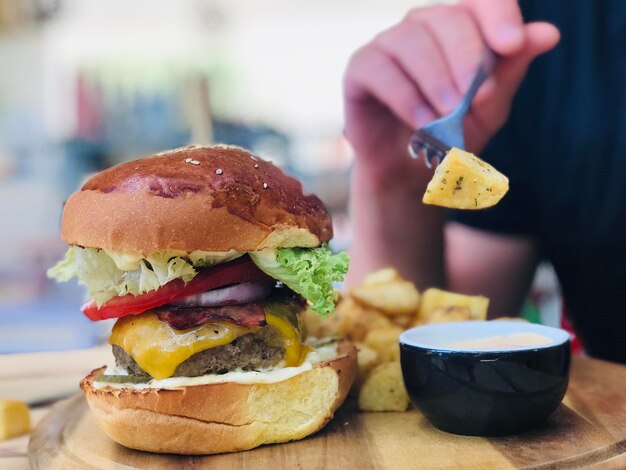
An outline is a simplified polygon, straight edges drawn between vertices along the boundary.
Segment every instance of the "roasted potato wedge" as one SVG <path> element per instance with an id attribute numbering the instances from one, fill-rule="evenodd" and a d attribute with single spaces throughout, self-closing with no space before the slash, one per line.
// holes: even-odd
<path id="1" fill-rule="evenodd" d="M 364 306 L 355 301 L 352 297 L 348 296 L 337 307 L 335 314 L 324 321 L 323 325 L 327 327 L 324 331 L 334 331 L 336 335 L 344 336 L 353 341 L 362 341 L 370 330 L 375 329 L 383 329 L 395 326 L 393 322 L 386 316 L 378 310 Z M 330 321 L 330 324 L 325 323 Z"/>
<path id="2" fill-rule="evenodd" d="M 363 305 L 377 309 L 382 311 L 389 315 L 404 315 L 416 312 L 419 305 L 419 294 L 414 284 L 408 281 L 401 280 L 396 281 L 359 286 L 350 290 L 349 293 L 355 300 Z"/>
<path id="3" fill-rule="evenodd" d="M 375 329 L 370 330 L 365 337 L 363 343 L 376 351 L 377 351 L 380 362 L 398 361 L 400 356 L 399 345 L 399 337 L 403 330 L 403 329 L 397 326 L 392 327 Z"/>
<path id="4" fill-rule="evenodd" d="M 470 317 L 466 320 L 485 320 L 487 316 L 487 312 L 489 303 L 489 299 L 482 296 L 471 296 L 450 292 L 435 288 L 429 288 L 422 294 L 416 323 L 420 324 L 429 322 L 433 315 L 437 317 L 442 318 L 446 315 L 446 311 L 434 312 L 438 309 L 442 308 L 447 309 L 451 307 L 456 307 L 456 310 L 450 310 L 451 314 L 459 316 L 466 315 L 460 308 L 465 308 L 469 310 Z"/>
<path id="5" fill-rule="evenodd" d="M 423 203 L 458 209 L 480 209 L 492 206 L 498 203 L 508 190 L 509 186 L 508 178 L 499 172 L 495 168 L 474 155 L 457 148 L 452 148 L 437 167 L 423 197 Z"/>
<path id="6" fill-rule="evenodd" d="M 417 311 L 410 314 L 404 315 L 394 315 L 392 318 L 393 322 L 404 330 L 410 327 L 414 318 L 417 313 Z"/>
<path id="7" fill-rule="evenodd" d="M 447 307 L 439 307 L 429 312 L 423 320 L 426 324 L 439 323 L 453 322 L 468 321 L 472 320 L 472 311 L 466 306 L 449 306 Z"/>
<path id="8" fill-rule="evenodd" d="M 366 411 L 406 411 L 409 404 L 409 398 L 404 386 L 400 363 L 396 361 L 381 364 L 375 367 L 370 373 L 363 384 L 359 394 L 358 403 L 359 409 Z"/>
<path id="9" fill-rule="evenodd" d="M 377 351 L 370 347 L 362 343 L 355 343 L 357 350 L 358 374 L 354 387 L 358 391 L 371 370 L 379 363 L 379 356 Z"/>
<path id="10" fill-rule="evenodd" d="M 405 281 L 394 268 L 385 268 L 373 272 L 367 275 L 364 279 L 362 285 L 367 286 L 378 284 L 382 284 L 399 281 Z"/>

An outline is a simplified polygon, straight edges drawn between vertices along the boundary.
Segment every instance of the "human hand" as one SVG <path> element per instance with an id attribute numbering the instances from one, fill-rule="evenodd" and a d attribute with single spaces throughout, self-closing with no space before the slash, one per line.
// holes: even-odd
<path id="1" fill-rule="evenodd" d="M 512 100 L 532 59 L 556 46 L 560 34 L 553 25 L 540 22 L 524 24 L 517 0 L 463 0 L 457 5 L 412 9 L 401 22 L 380 34 L 353 54 L 344 77 L 345 136 L 353 146 L 360 166 L 376 180 L 385 182 L 414 177 L 425 172 L 419 163 L 407 158 L 407 145 L 410 134 L 419 127 L 451 111 L 457 105 L 472 79 L 484 50 L 490 47 L 499 57 L 497 65 L 476 96 L 464 122 L 465 138 L 468 150 L 478 153 L 507 119 Z"/>

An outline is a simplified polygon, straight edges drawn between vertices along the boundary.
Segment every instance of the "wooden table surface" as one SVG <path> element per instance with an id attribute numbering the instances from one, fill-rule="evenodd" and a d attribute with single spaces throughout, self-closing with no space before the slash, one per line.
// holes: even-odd
<path id="1" fill-rule="evenodd" d="M 174 465 L 193 468 L 263 468 L 270 465 L 279 468 L 419 468 L 626 468 L 626 367 L 601 361 L 578 358 L 573 361 L 570 386 L 563 404 L 542 429 L 518 436 L 490 439 L 456 436 L 437 431 L 415 409 L 405 413 L 360 413 L 350 403 L 341 408 L 332 422 L 321 432 L 302 441 L 287 444 L 268 446 L 246 452 L 201 458 L 158 456 L 127 450 L 109 441 L 94 427 L 89 415 L 80 411 L 83 401 L 79 398 L 57 405 L 57 412 L 48 416 L 48 430 L 54 434 L 50 421 L 61 427 L 64 421 L 74 419 L 69 448 L 78 455 L 126 465 L 130 468 L 170 468 Z M 6 396 L 6 389 L 17 393 L 14 398 L 30 400 L 42 398 L 41 391 L 55 390 L 55 386 L 73 379 L 75 391 L 78 381 L 87 370 L 111 360 L 107 347 L 96 350 L 42 355 L 0 356 L 0 396 Z M 0 469 L 28 469 L 26 437 L 0 442 Z M 48 407 L 34 410 L 34 420 L 41 419 Z M 14 383 L 20 383 L 21 391 L 16 389 Z M 104 443 L 94 447 L 94 442 Z"/>
<path id="2" fill-rule="evenodd" d="M 80 393 L 79 382 L 88 372 L 100 365 L 108 364 L 114 361 L 108 344 L 87 350 L 6 355 L 0 355 L 0 398 L 18 399 L 37 406 L 31 406 L 31 419 L 34 427 L 48 412 L 54 401 Z M 27 449 L 29 436 L 23 436 L 0 442 L 0 470 L 17 470 L 28 469 Z"/>

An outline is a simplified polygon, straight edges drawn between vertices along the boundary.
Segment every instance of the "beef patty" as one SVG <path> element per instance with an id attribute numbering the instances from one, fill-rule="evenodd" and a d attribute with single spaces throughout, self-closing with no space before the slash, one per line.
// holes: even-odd
<path id="1" fill-rule="evenodd" d="M 253 370 L 274 366 L 284 358 L 284 350 L 278 340 L 276 331 L 272 328 L 264 327 L 259 332 L 247 334 L 239 337 L 229 344 L 205 350 L 192 356 L 180 364 L 176 369 L 173 376 L 182 377 L 193 377 L 208 374 L 222 374 L 234 369 Z M 118 346 L 113 345 L 113 352 L 117 366 L 122 367 L 133 375 L 148 376 L 146 372 L 141 369 L 131 356 Z"/>

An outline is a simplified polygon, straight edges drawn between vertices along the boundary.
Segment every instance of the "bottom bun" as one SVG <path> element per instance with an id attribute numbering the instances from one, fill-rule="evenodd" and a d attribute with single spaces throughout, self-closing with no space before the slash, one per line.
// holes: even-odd
<path id="1" fill-rule="evenodd" d="M 343 341 L 338 343 L 336 359 L 315 364 L 312 369 L 280 382 L 265 384 L 241 384 L 233 382 L 182 387 L 175 389 L 94 388 L 93 382 L 105 368 L 94 370 L 80 384 L 96 421 L 109 437 L 123 446 L 149 452 L 201 455 L 247 450 L 261 445 L 301 439 L 321 429 L 333 416 L 334 411 L 342 404 L 354 380 L 357 371 L 355 346 Z"/>

